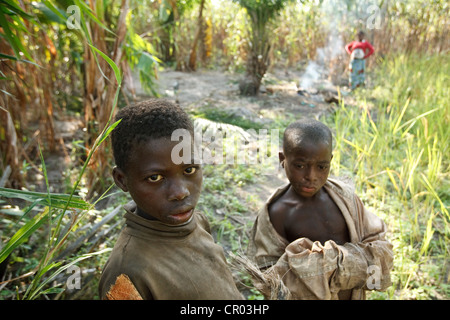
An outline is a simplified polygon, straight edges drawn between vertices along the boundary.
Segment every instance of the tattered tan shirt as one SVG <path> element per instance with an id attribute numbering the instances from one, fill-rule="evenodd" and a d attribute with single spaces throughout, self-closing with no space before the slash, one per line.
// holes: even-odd
<path id="1" fill-rule="evenodd" d="M 393 266 L 393 257 L 392 246 L 386 239 L 386 226 L 381 219 L 366 209 L 354 192 L 353 187 L 337 180 L 329 179 L 323 187 L 339 208 L 346 222 L 350 236 L 350 242 L 343 245 L 337 245 L 332 239 L 322 244 L 318 241 L 314 242 L 307 238 L 300 238 L 290 243 L 278 234 L 270 220 L 268 209 L 269 204 L 280 196 L 289 188 L 289 184 L 276 190 L 271 196 L 258 214 L 253 228 L 248 250 L 248 255 L 261 269 L 268 268 L 265 272 L 277 276 L 289 290 L 293 299 L 338 299 L 338 291 L 352 289 L 351 300 L 365 299 L 365 290 L 371 289 L 384 290 L 391 285 L 390 272 Z"/>
<path id="2" fill-rule="evenodd" d="M 134 294 L 113 292 L 112 296 L 107 294 L 113 285 L 117 284 L 116 288 L 125 281 L 131 281 L 131 287 L 135 287 L 140 296 L 144 299 L 177 300 L 194 300 L 198 299 L 223 300 L 243 299 L 235 284 L 227 264 L 222 247 L 215 243 L 210 233 L 209 224 L 205 216 L 197 211 L 186 224 L 176 226 L 168 225 L 156 220 L 149 220 L 134 214 L 135 206 L 133 202 L 134 207 L 127 205 L 125 217 L 126 225 L 122 231 L 104 268 L 99 285 L 100 299 L 106 299 L 116 297 L 137 296 Z"/>

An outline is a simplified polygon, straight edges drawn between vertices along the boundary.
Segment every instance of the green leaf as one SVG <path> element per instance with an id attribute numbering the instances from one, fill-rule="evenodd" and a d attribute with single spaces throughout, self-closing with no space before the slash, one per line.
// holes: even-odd
<path id="1" fill-rule="evenodd" d="M 24 213 L 22 210 L 15 208 L 11 208 L 7 209 L 0 209 L 0 213 L 2 214 L 14 216 L 21 217 L 25 214 Z"/>
<path id="2" fill-rule="evenodd" d="M 50 1 L 44 0 L 41 2 L 32 2 L 33 7 L 34 7 L 42 13 L 42 14 L 47 20 L 55 22 L 59 24 L 65 24 L 67 20 L 67 17 L 62 13 L 60 9 L 55 7 Z"/>
<path id="3" fill-rule="evenodd" d="M 102 250 L 95 252 L 82 255 L 77 258 L 69 263 L 59 268 L 36 288 L 32 294 L 30 295 L 30 299 L 33 299 L 37 297 L 41 294 L 43 293 L 42 290 L 45 285 L 53 280 L 57 275 L 66 270 L 71 266 L 74 265 L 79 262 L 89 258 L 96 255 L 99 255 L 112 251 L 112 248 L 107 248 Z M 56 264 L 51 264 L 51 268 L 46 269 L 47 272 L 49 270 L 56 266 Z M 60 264 L 59 262 L 58 265 Z M 43 274 L 42 272 L 41 275 Z"/>
<path id="4" fill-rule="evenodd" d="M 31 219 L 21 228 L 14 234 L 8 242 L 3 248 L 0 252 L 0 263 L 4 261 L 12 251 L 22 243 L 36 230 L 42 225 L 46 218 L 49 213 L 49 209 L 47 206 L 44 211 Z"/>
<path id="5" fill-rule="evenodd" d="M 34 65 L 40 68 L 42 68 L 42 66 L 41 66 L 36 63 L 35 62 L 23 59 L 18 59 L 17 57 L 9 55 L 2 53 L 0 53 L 0 58 L 4 58 L 9 59 L 15 61 L 29 63 Z"/>
<path id="6" fill-rule="evenodd" d="M 60 209 L 65 209 L 67 202 L 69 202 L 67 207 L 72 208 L 84 210 L 88 210 L 91 208 L 91 204 L 85 201 L 79 196 L 72 196 L 71 200 L 69 195 L 65 194 L 47 193 L 34 192 L 28 191 L 5 188 L 0 188 L 0 195 L 9 198 L 17 198 L 32 202 L 38 201 L 37 202 L 42 205 L 49 206 Z"/>
<path id="7" fill-rule="evenodd" d="M 91 9 L 84 1 L 76 0 L 73 2 L 82 9 L 82 14 L 84 13 L 86 14 L 100 26 L 107 31 L 115 35 L 113 31 L 112 31 L 103 24 L 93 13 Z"/>
<path id="8" fill-rule="evenodd" d="M 14 1 L 7 0 L 3 0 L 1 1 L 2 5 L 2 11 L 6 13 L 6 10 L 4 9 L 8 9 L 10 10 L 16 14 L 19 15 L 25 19 L 31 20 L 32 18 L 33 20 L 33 16 L 30 15 L 22 10 Z"/>
<path id="9" fill-rule="evenodd" d="M 89 45 L 93 50 L 101 55 L 107 62 L 111 67 L 113 70 L 117 81 L 120 87 L 122 81 L 121 72 L 119 68 L 117 66 L 114 61 L 101 51 L 92 45 L 90 43 Z"/>
<path id="10" fill-rule="evenodd" d="M 19 60 L 17 57 L 9 55 L 2 53 L 0 53 L 0 58 L 4 58 L 16 61 Z"/>
<path id="11" fill-rule="evenodd" d="M 141 70 L 148 70 L 152 68 L 155 63 L 157 64 L 158 63 L 152 55 L 146 52 L 142 52 L 141 57 L 140 55 L 139 61 L 137 65 L 137 68 Z"/>
<path id="12" fill-rule="evenodd" d="M 102 135 L 98 143 L 100 145 L 109 135 L 114 128 L 119 124 L 122 119 L 120 119 L 114 123 L 110 126 L 108 128 Z"/>
<path id="13" fill-rule="evenodd" d="M 20 59 L 20 52 L 22 52 L 28 59 L 33 60 L 29 53 L 28 52 L 23 46 L 18 37 L 11 31 L 10 26 L 10 25 L 14 27 L 14 25 L 9 23 L 8 22 L 3 12 L 0 9 L 0 25 L 3 29 L 4 34 L 6 38 L 6 39 L 13 50 L 17 58 Z"/>

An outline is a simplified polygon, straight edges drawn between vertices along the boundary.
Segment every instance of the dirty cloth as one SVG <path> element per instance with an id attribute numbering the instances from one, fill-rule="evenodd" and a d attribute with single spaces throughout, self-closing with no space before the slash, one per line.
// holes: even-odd
<path id="1" fill-rule="evenodd" d="M 349 81 L 349 85 L 352 90 L 359 87 L 364 86 L 365 82 L 365 60 L 356 58 L 350 60 L 349 68 L 350 72 Z"/>
<path id="2" fill-rule="evenodd" d="M 134 213 L 136 207 L 134 201 L 125 206 L 126 212 L 125 217 L 126 223 L 103 270 L 99 286 L 100 299 L 106 299 L 108 291 L 120 275 L 126 275 L 144 300 L 152 299 L 159 300 L 227 300 L 244 299 L 235 284 L 227 263 L 222 247 L 215 243 L 210 233 L 209 224 L 206 217 L 200 212 L 195 212 L 190 220 L 184 224 L 175 226 L 165 224 L 157 220 L 149 220 L 141 217 Z"/>
<path id="3" fill-rule="evenodd" d="M 346 222 L 350 236 L 350 242 L 343 245 L 338 245 L 332 240 L 326 241 L 323 245 L 318 241 L 314 242 L 307 238 L 300 238 L 290 243 L 278 234 L 271 223 L 267 206 L 289 189 L 289 184 L 276 190 L 269 198 L 258 214 L 252 232 L 247 254 L 261 269 L 265 269 L 267 273 L 275 275 L 282 279 L 283 283 L 289 290 L 293 298 L 309 300 L 322 299 L 336 300 L 340 290 L 347 290 L 352 289 L 351 300 L 360 300 L 365 299 L 365 290 L 371 289 L 384 290 L 391 285 L 390 272 L 393 266 L 393 258 L 392 245 L 385 239 L 386 227 L 383 221 L 364 207 L 360 199 L 355 194 L 351 185 L 329 178 L 324 186 L 325 190 L 340 209 Z"/>

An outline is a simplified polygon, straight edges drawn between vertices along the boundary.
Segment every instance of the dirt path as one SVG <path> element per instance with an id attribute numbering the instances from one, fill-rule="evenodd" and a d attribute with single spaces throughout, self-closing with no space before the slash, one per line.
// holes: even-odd
<path id="1" fill-rule="evenodd" d="M 195 72 L 180 72 L 168 70 L 160 73 L 157 81 L 158 91 L 162 96 L 179 102 L 182 107 L 190 108 L 201 107 L 209 104 L 219 108 L 237 108 L 255 113 L 260 117 L 273 114 L 290 112 L 297 117 L 312 116 L 319 116 L 330 109 L 330 105 L 324 101 L 320 90 L 330 92 L 334 90 L 333 86 L 325 80 L 316 86 L 319 87 L 306 96 L 302 96 L 297 93 L 297 84 L 301 76 L 300 72 L 292 72 L 276 71 L 266 76 L 260 94 L 256 97 L 244 97 L 239 95 L 238 82 L 242 75 L 210 70 L 203 70 Z M 136 94 L 143 94 L 141 89 L 136 85 Z"/>

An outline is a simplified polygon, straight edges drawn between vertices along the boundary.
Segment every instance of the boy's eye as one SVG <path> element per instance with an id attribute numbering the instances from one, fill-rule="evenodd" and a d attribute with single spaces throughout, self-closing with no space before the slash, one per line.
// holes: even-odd
<path id="1" fill-rule="evenodd" d="M 189 175 L 194 174 L 197 170 L 197 168 L 195 167 L 189 167 L 185 169 L 184 172 Z"/>
<path id="2" fill-rule="evenodd" d="M 295 166 L 301 169 L 305 167 L 303 164 L 298 164 Z"/>
<path id="3" fill-rule="evenodd" d="M 151 182 L 156 182 L 161 180 L 162 179 L 163 179 L 162 175 L 158 174 L 155 174 L 150 176 L 146 179 Z"/>

